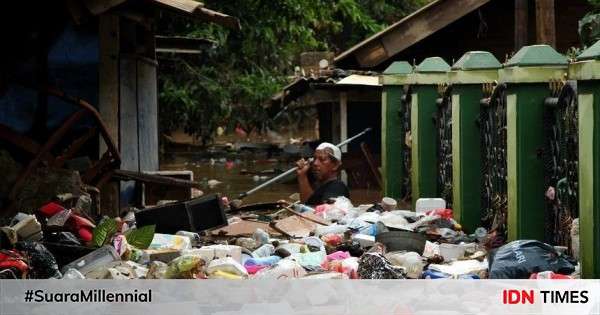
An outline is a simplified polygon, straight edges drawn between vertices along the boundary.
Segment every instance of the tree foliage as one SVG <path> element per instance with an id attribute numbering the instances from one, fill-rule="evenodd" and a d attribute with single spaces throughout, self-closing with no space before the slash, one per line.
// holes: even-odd
<path id="1" fill-rule="evenodd" d="M 211 140 L 218 126 L 232 127 L 239 126 L 247 131 L 264 128 L 268 120 L 262 105 L 285 84 L 287 75 L 291 74 L 300 54 L 305 51 L 330 51 L 339 52 L 350 47 L 418 8 L 431 0 L 239 0 L 205 0 L 205 7 L 240 18 L 241 31 L 231 31 L 215 24 L 197 23 L 167 14 L 160 15 L 158 32 L 163 35 L 182 35 L 200 38 L 207 38 L 216 41 L 216 49 L 208 50 L 203 56 L 193 55 L 189 56 L 173 55 L 160 60 L 159 84 L 160 128 L 165 133 L 181 127 L 187 132 L 201 138 L 204 144 Z"/>

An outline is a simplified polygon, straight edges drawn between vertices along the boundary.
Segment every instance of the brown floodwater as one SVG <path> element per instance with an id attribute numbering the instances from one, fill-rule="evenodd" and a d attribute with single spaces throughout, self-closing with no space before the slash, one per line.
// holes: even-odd
<path id="1" fill-rule="evenodd" d="M 236 198 L 240 193 L 245 192 L 284 171 L 295 166 L 295 158 L 280 156 L 270 157 L 263 153 L 239 154 L 226 153 L 218 154 L 208 154 L 199 150 L 195 152 L 180 152 L 165 154 L 161 159 L 160 170 L 191 170 L 194 174 L 194 180 L 203 184 L 203 193 L 219 193 L 232 199 Z M 293 176 L 282 182 L 273 184 L 243 199 L 245 204 L 268 202 L 272 202 L 283 199 L 289 200 L 289 196 L 298 191 L 296 181 Z M 381 199 L 381 193 L 378 188 L 366 189 L 351 189 L 351 199 L 354 205 L 373 203 Z M 222 183 L 210 188 L 208 182 L 212 183 L 213 179 Z"/>

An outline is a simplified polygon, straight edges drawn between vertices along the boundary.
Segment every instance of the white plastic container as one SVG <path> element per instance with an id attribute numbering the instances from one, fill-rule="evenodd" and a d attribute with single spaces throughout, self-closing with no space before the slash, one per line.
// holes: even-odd
<path id="1" fill-rule="evenodd" d="M 383 198 L 382 199 L 381 204 L 383 208 L 385 211 L 389 211 L 396 210 L 397 208 L 397 201 L 394 199 L 389 197 L 385 197 Z"/>
<path id="2" fill-rule="evenodd" d="M 464 257 L 465 251 L 465 247 L 462 245 L 449 244 L 443 243 L 444 244 L 440 244 L 440 255 L 443 256 L 445 262 L 449 262 Z"/>
<path id="3" fill-rule="evenodd" d="M 425 215 L 424 214 L 429 211 L 439 209 L 445 209 L 446 207 L 446 203 L 444 199 L 440 198 L 419 198 L 416 202 L 415 209 L 416 213 Z"/>
<path id="4" fill-rule="evenodd" d="M 79 271 L 84 276 L 88 273 L 100 267 L 107 266 L 116 261 L 121 261 L 120 257 L 116 251 L 111 245 L 106 245 L 66 265 L 62 268 L 62 272 L 65 273 L 70 269 L 75 269 Z"/>
<path id="5" fill-rule="evenodd" d="M 208 263 L 215 259 L 224 258 L 230 256 L 239 263 L 241 263 L 241 247 L 234 245 L 225 245 L 215 244 L 217 245 L 204 246 L 200 248 L 188 249 L 182 251 L 182 255 L 196 255 L 202 257 L 203 260 Z"/>
<path id="6" fill-rule="evenodd" d="M 352 237 L 352 239 L 356 241 L 364 248 L 373 246 L 375 242 L 375 236 L 362 234 L 354 234 Z"/>

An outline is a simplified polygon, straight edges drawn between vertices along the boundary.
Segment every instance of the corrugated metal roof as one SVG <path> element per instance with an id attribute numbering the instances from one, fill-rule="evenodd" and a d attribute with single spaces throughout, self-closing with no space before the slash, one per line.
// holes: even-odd
<path id="1" fill-rule="evenodd" d="M 357 75 L 354 74 L 342 79 L 335 84 L 340 85 L 350 85 L 371 86 L 382 86 L 379 82 L 379 76 L 375 76 Z"/>

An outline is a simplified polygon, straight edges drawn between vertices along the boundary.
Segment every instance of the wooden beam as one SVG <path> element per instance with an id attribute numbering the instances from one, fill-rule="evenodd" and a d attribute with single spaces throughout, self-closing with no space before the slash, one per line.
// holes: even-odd
<path id="1" fill-rule="evenodd" d="M 536 0 L 536 44 L 546 44 L 556 48 L 556 33 L 554 0 Z"/>
<path id="2" fill-rule="evenodd" d="M 84 0 L 84 3 L 87 8 L 93 15 L 97 15 L 105 12 L 116 6 L 117 6 L 128 0 Z"/>
<path id="3" fill-rule="evenodd" d="M 340 97 L 339 95 L 340 100 L 339 104 L 340 106 L 340 141 L 344 141 L 347 139 L 348 135 L 348 121 L 347 117 L 348 94 L 347 92 L 340 92 Z M 342 146 L 341 150 L 343 153 L 348 152 L 348 150 L 347 146 Z"/>
<path id="4" fill-rule="evenodd" d="M 335 62 L 339 62 L 348 55 L 354 53 L 361 67 L 374 67 L 407 48 L 413 45 L 455 21 L 479 8 L 492 0 L 453 0 L 451 1 L 435 1 L 425 7 L 354 47 L 335 58 Z"/>
<path id="5" fill-rule="evenodd" d="M 158 126 L 158 106 L 157 83 L 157 74 L 156 63 L 151 63 L 147 62 L 143 59 L 138 59 L 137 64 L 137 96 L 138 122 L 139 166 L 140 171 L 155 171 L 159 169 Z"/>
<path id="6" fill-rule="evenodd" d="M 528 45 L 528 0 L 515 0 L 515 22 L 514 45 L 514 50 L 515 52 L 524 46 Z"/>
<path id="7" fill-rule="evenodd" d="M 105 124 L 108 132 L 110 136 L 114 141 L 117 148 L 119 147 L 119 51 L 120 47 L 119 17 L 112 14 L 103 14 L 99 16 L 99 55 L 100 59 L 99 70 L 99 102 L 98 107 L 101 117 Z M 101 140 L 99 157 L 107 150 L 106 144 Z"/>
<path id="8" fill-rule="evenodd" d="M 147 183 L 153 183 L 170 186 L 176 187 L 191 188 L 201 188 L 201 184 L 197 182 L 187 180 L 179 179 L 167 176 L 147 174 L 139 172 L 122 170 L 115 170 L 113 176 L 115 178 L 122 180 L 133 180 L 142 182 Z"/>

